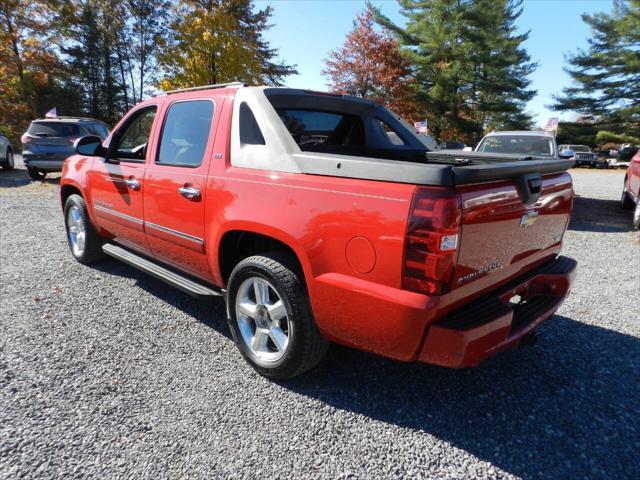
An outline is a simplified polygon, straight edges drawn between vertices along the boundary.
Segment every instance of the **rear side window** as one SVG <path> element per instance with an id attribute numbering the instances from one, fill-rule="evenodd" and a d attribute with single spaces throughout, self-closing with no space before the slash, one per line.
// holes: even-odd
<path id="1" fill-rule="evenodd" d="M 240 131 L 240 139 L 241 145 L 265 145 L 265 141 L 254 115 L 249 106 L 243 102 L 240 107 L 239 111 Z"/>
<path id="2" fill-rule="evenodd" d="M 402 146 L 406 144 L 398 132 L 392 127 L 382 120 L 376 118 L 374 121 L 374 127 L 377 128 L 382 137 L 389 144 L 395 146 Z"/>
<path id="3" fill-rule="evenodd" d="M 28 129 L 27 134 L 38 137 L 65 137 L 78 136 L 80 133 L 79 125 L 70 123 L 56 122 L 32 122 Z"/>
<path id="4" fill-rule="evenodd" d="M 166 116 L 161 139 L 159 152 L 156 164 L 189 167 L 197 167 L 201 165 L 205 152 L 209 136 L 214 110 L 214 103 L 208 100 L 195 100 L 175 103 L 171 105 Z"/>
<path id="5" fill-rule="evenodd" d="M 277 109 L 278 114 L 301 150 L 325 150 L 321 147 L 364 147 L 364 132 L 362 121 L 358 116 L 334 112 L 311 110 Z"/>

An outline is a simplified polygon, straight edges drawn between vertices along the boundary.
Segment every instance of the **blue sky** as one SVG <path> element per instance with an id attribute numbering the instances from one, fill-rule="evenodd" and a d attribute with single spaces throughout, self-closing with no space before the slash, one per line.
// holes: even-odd
<path id="1" fill-rule="evenodd" d="M 320 90 L 327 90 L 326 80 L 321 74 L 328 52 L 343 44 L 346 35 L 352 28 L 353 18 L 365 8 L 365 0 L 255 0 L 256 7 L 261 8 L 271 4 L 275 12 L 270 22 L 275 26 L 265 35 L 272 45 L 279 49 L 281 58 L 290 63 L 296 64 L 300 74 L 287 79 L 287 86 Z M 564 55 L 586 46 L 590 31 L 581 18 L 581 14 L 612 10 L 612 0 L 525 0 L 523 15 L 517 20 L 521 31 L 530 30 L 530 36 L 525 45 L 533 60 L 540 65 L 531 77 L 532 87 L 539 92 L 529 104 L 528 109 L 540 125 L 550 116 L 559 116 L 564 119 L 570 119 L 574 116 L 550 111 L 544 107 L 552 102 L 552 94 L 561 92 L 562 87 L 570 84 L 570 79 L 563 69 Z M 384 14 L 399 24 L 404 24 L 405 20 L 399 12 L 399 6 L 395 0 L 379 0 L 371 2 L 381 9 Z"/>

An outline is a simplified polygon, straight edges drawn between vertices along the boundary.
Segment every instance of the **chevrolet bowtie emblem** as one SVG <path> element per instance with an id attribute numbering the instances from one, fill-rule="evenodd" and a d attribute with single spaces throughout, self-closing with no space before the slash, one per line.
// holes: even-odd
<path id="1" fill-rule="evenodd" d="M 528 211 L 521 217 L 520 224 L 521 227 L 526 228 L 534 224 L 537 219 L 539 215 L 538 211 L 531 210 L 529 211 Z"/>

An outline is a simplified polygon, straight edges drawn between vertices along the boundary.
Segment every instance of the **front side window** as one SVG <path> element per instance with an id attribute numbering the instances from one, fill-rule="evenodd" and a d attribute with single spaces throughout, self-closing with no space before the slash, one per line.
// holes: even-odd
<path id="1" fill-rule="evenodd" d="M 156 161 L 157 164 L 197 168 L 202 163 L 208 142 L 214 111 L 214 104 L 209 100 L 194 100 L 174 103 L 168 110 L 163 129 L 158 157 Z"/>
<path id="2" fill-rule="evenodd" d="M 156 106 L 135 113 L 132 119 L 125 124 L 122 130 L 117 133 L 116 144 L 114 151 L 114 157 L 119 160 L 140 161 L 144 161 L 151 130 L 156 113 Z"/>

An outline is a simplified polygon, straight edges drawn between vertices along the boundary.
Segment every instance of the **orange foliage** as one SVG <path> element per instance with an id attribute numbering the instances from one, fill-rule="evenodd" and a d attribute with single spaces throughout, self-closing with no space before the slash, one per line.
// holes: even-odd
<path id="1" fill-rule="evenodd" d="M 411 75 L 410 64 L 402 55 L 397 41 L 385 32 L 380 33 L 374 30 L 374 20 L 372 12 L 368 10 L 356 18 L 353 30 L 348 34 L 343 47 L 329 53 L 329 58 L 325 60 L 326 67 L 323 74 L 329 78 L 330 89 L 335 92 L 365 98 L 379 102 L 409 121 L 424 120 L 424 113 L 417 102 L 413 88 L 414 80 Z"/>

